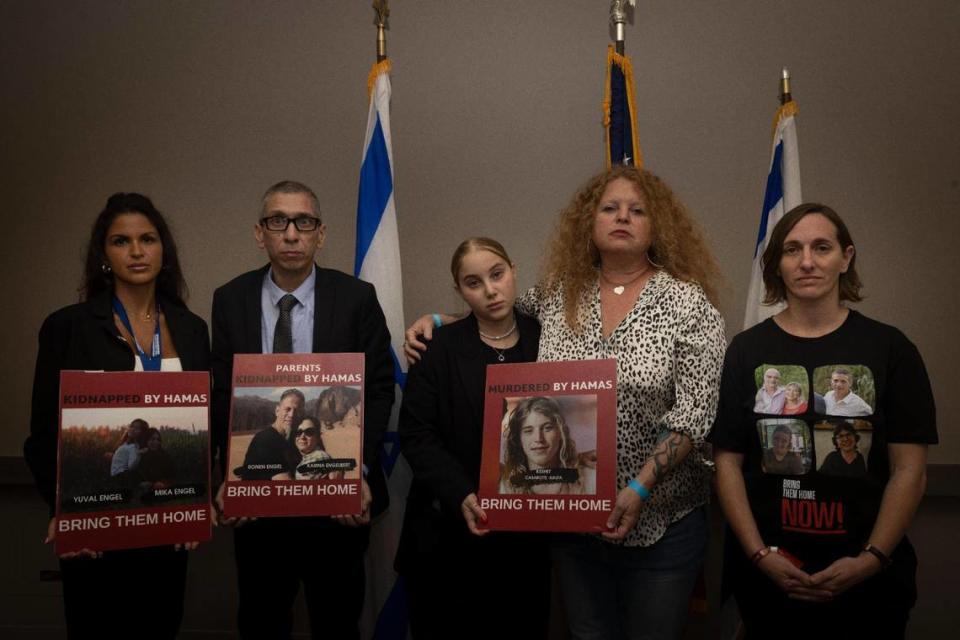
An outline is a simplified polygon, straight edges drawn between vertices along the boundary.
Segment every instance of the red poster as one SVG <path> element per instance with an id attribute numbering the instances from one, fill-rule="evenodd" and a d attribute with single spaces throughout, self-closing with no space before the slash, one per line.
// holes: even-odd
<path id="1" fill-rule="evenodd" d="M 602 532 L 616 497 L 616 360 L 579 361 L 492 365 L 487 368 L 482 459 L 478 498 L 488 517 L 487 527 L 494 530 Z"/>
<path id="2" fill-rule="evenodd" d="M 229 517 L 328 515 L 361 514 L 364 359 L 363 353 L 338 353 L 334 354 L 237 354 L 234 360 L 227 475 L 223 494 L 224 514 Z"/>
<path id="3" fill-rule="evenodd" d="M 86 549 L 97 551 L 209 540 L 211 536 L 209 481 L 209 374 L 205 372 L 96 372 L 62 371 L 60 382 L 60 430 L 59 435 L 56 552 L 60 554 Z"/>

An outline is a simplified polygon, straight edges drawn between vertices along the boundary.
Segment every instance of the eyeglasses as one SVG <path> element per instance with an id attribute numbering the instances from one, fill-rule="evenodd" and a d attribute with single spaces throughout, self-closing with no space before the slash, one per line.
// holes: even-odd
<path id="1" fill-rule="evenodd" d="M 276 215 L 260 219 L 259 224 L 263 227 L 270 231 L 279 232 L 285 232 L 292 222 L 296 229 L 301 232 L 311 232 L 316 230 L 321 223 L 320 218 L 311 216 L 300 216 L 292 218 L 282 215 Z"/>
<path id="2" fill-rule="evenodd" d="M 306 429 L 298 429 L 295 433 L 296 437 L 298 438 L 302 436 L 305 437 L 314 437 L 317 435 L 317 431 L 315 427 L 311 427 Z"/>

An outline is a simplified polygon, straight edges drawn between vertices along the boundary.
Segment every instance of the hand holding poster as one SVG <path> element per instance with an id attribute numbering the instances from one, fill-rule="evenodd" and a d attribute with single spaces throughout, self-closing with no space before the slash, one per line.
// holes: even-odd
<path id="1" fill-rule="evenodd" d="M 364 356 L 361 352 L 335 354 L 236 354 L 234 363 L 227 473 L 223 496 L 224 516 L 231 517 L 361 514 L 361 501 Z"/>
<path id="2" fill-rule="evenodd" d="M 209 374 L 205 372 L 116 373 L 63 371 L 61 376 L 58 490 L 55 547 L 58 555 L 85 549 L 97 551 L 209 540 L 211 533 L 209 498 Z"/>
<path id="3" fill-rule="evenodd" d="M 616 497 L 616 363 L 613 359 L 583 361 L 491 365 L 487 370 L 482 461 L 478 499 L 488 518 L 487 528 L 497 530 L 565 531 L 602 532 Z"/>

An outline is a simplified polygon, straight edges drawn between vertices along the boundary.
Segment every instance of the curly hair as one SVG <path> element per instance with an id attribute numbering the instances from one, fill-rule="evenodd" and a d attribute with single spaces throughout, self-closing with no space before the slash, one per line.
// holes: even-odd
<path id="1" fill-rule="evenodd" d="M 525 398 L 515 406 L 508 420 L 507 447 L 503 474 L 509 484 L 515 487 L 528 488 L 529 484 L 524 478 L 529 469 L 529 464 L 521 442 L 521 434 L 524 422 L 533 413 L 539 413 L 554 422 L 560 434 L 561 444 L 558 454 L 561 468 L 576 468 L 578 463 L 578 454 L 574 440 L 571 438 L 566 420 L 558 403 L 550 397 L 535 396 Z"/>
<path id="2" fill-rule="evenodd" d="M 596 278 L 601 256 L 592 239 L 594 222 L 602 195 L 611 182 L 620 178 L 628 180 L 636 186 L 646 202 L 645 212 L 650 217 L 651 235 L 648 258 L 676 279 L 699 284 L 711 302 L 715 304 L 720 277 L 719 269 L 704 237 L 692 217 L 667 184 L 652 172 L 631 166 L 617 165 L 595 176 L 576 192 L 556 223 L 543 271 L 543 283 L 549 292 L 563 286 L 566 321 L 573 330 L 580 330 L 580 308 Z"/>
<path id="3" fill-rule="evenodd" d="M 857 432 L 854 426 L 849 421 L 839 421 L 835 423 L 831 440 L 836 449 L 840 449 L 838 441 L 839 437 L 842 433 L 849 433 L 854 437 L 855 443 L 859 443 L 861 437 Z"/>

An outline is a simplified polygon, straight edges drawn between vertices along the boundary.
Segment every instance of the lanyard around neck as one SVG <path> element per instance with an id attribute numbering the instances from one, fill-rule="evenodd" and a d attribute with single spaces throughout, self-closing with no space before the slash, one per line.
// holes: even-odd
<path id="1" fill-rule="evenodd" d="M 156 312 L 156 323 L 151 348 L 151 354 L 148 356 L 141 347 L 132 328 L 128 315 L 118 297 L 113 296 L 113 309 L 133 339 L 136 350 L 141 362 L 144 371 L 160 371 L 161 367 L 161 349 L 160 310 L 159 301 L 157 301 Z"/>

